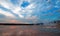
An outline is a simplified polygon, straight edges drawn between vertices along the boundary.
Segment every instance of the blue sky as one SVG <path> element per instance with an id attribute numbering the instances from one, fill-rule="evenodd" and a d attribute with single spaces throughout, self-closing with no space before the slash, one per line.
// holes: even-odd
<path id="1" fill-rule="evenodd" d="M 59 16 L 60 18 L 60 10 L 59 12 L 60 8 L 60 0 L 0 0 L 0 22 L 11 23 L 37 23 L 46 22 L 50 22 L 56 20 L 60 20 Z M 1 20 L 2 20 L 2 21 L 1 22 Z"/>

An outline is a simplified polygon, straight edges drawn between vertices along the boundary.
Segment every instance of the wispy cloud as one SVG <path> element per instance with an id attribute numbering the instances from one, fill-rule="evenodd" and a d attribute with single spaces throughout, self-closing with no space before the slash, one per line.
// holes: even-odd
<path id="1" fill-rule="evenodd" d="M 12 4 L 7 0 L 0 0 L 0 5 L 1 5 L 6 8 L 9 9 L 11 8 Z"/>
<path id="2" fill-rule="evenodd" d="M 0 9 L 0 14 L 2 14 L 6 16 L 7 17 L 13 17 L 14 19 L 15 16 L 9 12 L 4 11 Z"/>
<path id="3" fill-rule="evenodd" d="M 5 8 L 5 10 L 1 8 L 0 8 L 0 14 L 3 14 L 5 17 L 11 17 L 11 18 L 15 18 L 18 17 L 24 19 L 25 18 L 31 17 L 31 14 L 33 13 L 32 6 L 33 8 L 36 8 L 34 7 L 34 4 L 31 4 L 27 8 L 22 8 L 21 6 L 19 6 L 19 4 L 18 4 L 18 6 L 15 6 L 13 3 L 12 4 L 10 0 L 0 0 L 0 5 L 3 6 L 3 8 Z M 25 21 L 9 20 L 9 22 L 12 22 L 12 23 L 18 22 L 18 23 L 28 23 L 28 22 L 24 22 Z M 32 18 L 29 18 L 30 20 L 32 20 Z M 25 0 L 25 1 L 29 1 L 30 2 L 29 0 Z M 8 20 L 5 20 L 7 22 Z M 20 2 L 22 3 L 23 1 Z M 14 16 L 17 15 L 17 16 Z M 20 3 L 18 2 L 18 3 Z M 9 11 L 9 10 L 11 10 Z M 25 16 L 25 15 L 27 15 Z M 19 1 L 20 1 L 20 0 Z M 20 4 L 21 5 L 21 4 Z M 7 10 L 6 9 L 7 9 Z"/>
<path id="4" fill-rule="evenodd" d="M 55 11 L 56 9 L 54 8 L 57 8 L 58 10 L 59 6 L 58 3 L 59 5 L 59 1 L 55 2 L 54 0 L 52 3 L 52 0 L 37 0 L 39 1 L 33 0 L 0 0 L 0 5 L 1 7 L 2 5 L 3 9 L 0 7 L 0 14 L 2 14 L 6 17 L 9 17 L 10 19 L 10 17 L 15 19 L 15 18 L 20 20 L 20 21 L 12 20 L 8 20 L 11 22 L 20 22 L 25 23 L 26 22 L 27 23 L 32 22 L 36 23 L 41 21 L 44 20 L 43 22 L 50 20 L 49 21 L 51 20 L 49 19 L 54 20 L 52 19 L 56 20 L 59 16 L 58 15 L 59 13 Z M 29 5 L 26 7 L 25 8 L 20 5 L 25 3 L 22 2 L 24 1 L 28 1 Z M 21 19 L 23 20 L 21 22 L 20 18 Z M 52 12 L 52 14 L 50 13 L 48 12 Z M 39 17 L 39 21 L 38 19 Z M 55 6 L 55 4 L 56 4 L 56 5 Z M 53 13 L 53 11 L 54 11 L 54 12 Z M 35 15 L 36 15 L 36 16 L 35 17 Z M 51 16 L 52 16 L 52 17 L 51 18 Z M 55 19 L 55 17 L 56 17 L 56 18 Z M 26 21 L 25 22 L 25 20 L 26 20 Z"/>
<path id="5" fill-rule="evenodd" d="M 21 12 L 21 8 L 17 6 L 13 6 L 13 4 L 9 1 L 7 0 L 3 1 L 5 0 L 0 0 L 0 5 L 1 5 L 5 8 L 9 9 L 13 12 L 11 13 L 17 14 L 20 18 L 24 17 L 20 14 L 22 12 L 19 13 L 20 10 Z M 9 14 L 10 12 L 6 13 L 7 12 L 0 12 L 1 13 L 5 14 L 4 13 L 6 14 L 4 15 L 8 14 L 11 16 L 13 15 Z M 3 2 L 4 2 L 4 3 L 3 4 Z M 8 16 L 9 15 L 7 15 L 7 16 Z"/>
<path id="6" fill-rule="evenodd" d="M 25 14 L 29 16 L 30 15 L 31 15 L 32 11 L 33 13 L 32 7 L 35 8 L 34 5 L 35 4 L 31 4 L 26 8 L 23 9 L 25 10 L 21 10 L 24 8 L 21 8 L 21 6 L 16 6 L 13 4 L 12 4 L 10 0 L 0 0 L 0 5 L 1 5 L 5 8 L 11 10 L 12 12 L 13 13 L 17 15 L 21 18 L 24 18 L 24 15 L 21 14 Z M 0 12 L 0 13 L 4 13 L 3 14 L 5 13 L 6 17 L 7 16 L 9 16 L 7 15 L 6 15 L 7 13 L 6 12 Z M 10 12 L 8 12 L 8 14 L 11 13 Z M 10 15 L 11 16 L 13 15 L 10 14 Z M 25 0 L 28 1 L 30 0 Z M 22 0 L 21 2 L 23 2 Z M 3 4 L 3 2 L 4 2 L 4 3 Z M 19 3 L 19 2 L 18 1 L 18 3 Z"/>

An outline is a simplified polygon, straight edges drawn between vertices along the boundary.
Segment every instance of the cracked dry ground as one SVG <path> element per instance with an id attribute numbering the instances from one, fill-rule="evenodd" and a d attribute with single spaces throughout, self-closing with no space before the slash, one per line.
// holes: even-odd
<path id="1" fill-rule="evenodd" d="M 43 30 L 44 31 L 40 30 L 43 28 L 39 26 L 34 25 L 36 26 L 26 26 L 28 25 L 22 26 L 5 26 L 7 25 L 3 26 L 5 25 L 0 25 L 0 36 L 60 36 L 60 31 L 59 33 L 57 32 L 58 33 L 52 32 L 47 31 L 47 32 Z"/>

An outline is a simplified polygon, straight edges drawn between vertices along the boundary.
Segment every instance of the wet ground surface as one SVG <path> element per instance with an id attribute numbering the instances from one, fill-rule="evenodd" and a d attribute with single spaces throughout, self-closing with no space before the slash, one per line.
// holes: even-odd
<path id="1" fill-rule="evenodd" d="M 54 26 L 55 27 L 50 26 L 46 26 L 34 25 L 29 25 L 31 26 L 27 25 L 17 25 L 13 26 L 9 25 L 11 26 L 7 25 L 0 25 L 0 36 L 60 36 L 60 29 L 58 29 Z"/>

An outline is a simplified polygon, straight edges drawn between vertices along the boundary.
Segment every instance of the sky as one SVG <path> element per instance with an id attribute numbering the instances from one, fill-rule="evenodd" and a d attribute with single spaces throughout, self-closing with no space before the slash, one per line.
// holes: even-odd
<path id="1" fill-rule="evenodd" d="M 41 22 L 45 23 L 57 20 L 60 20 L 60 0 L 0 0 L 0 23 L 29 23 L 27 24 L 34 23 L 43 23 Z"/>

